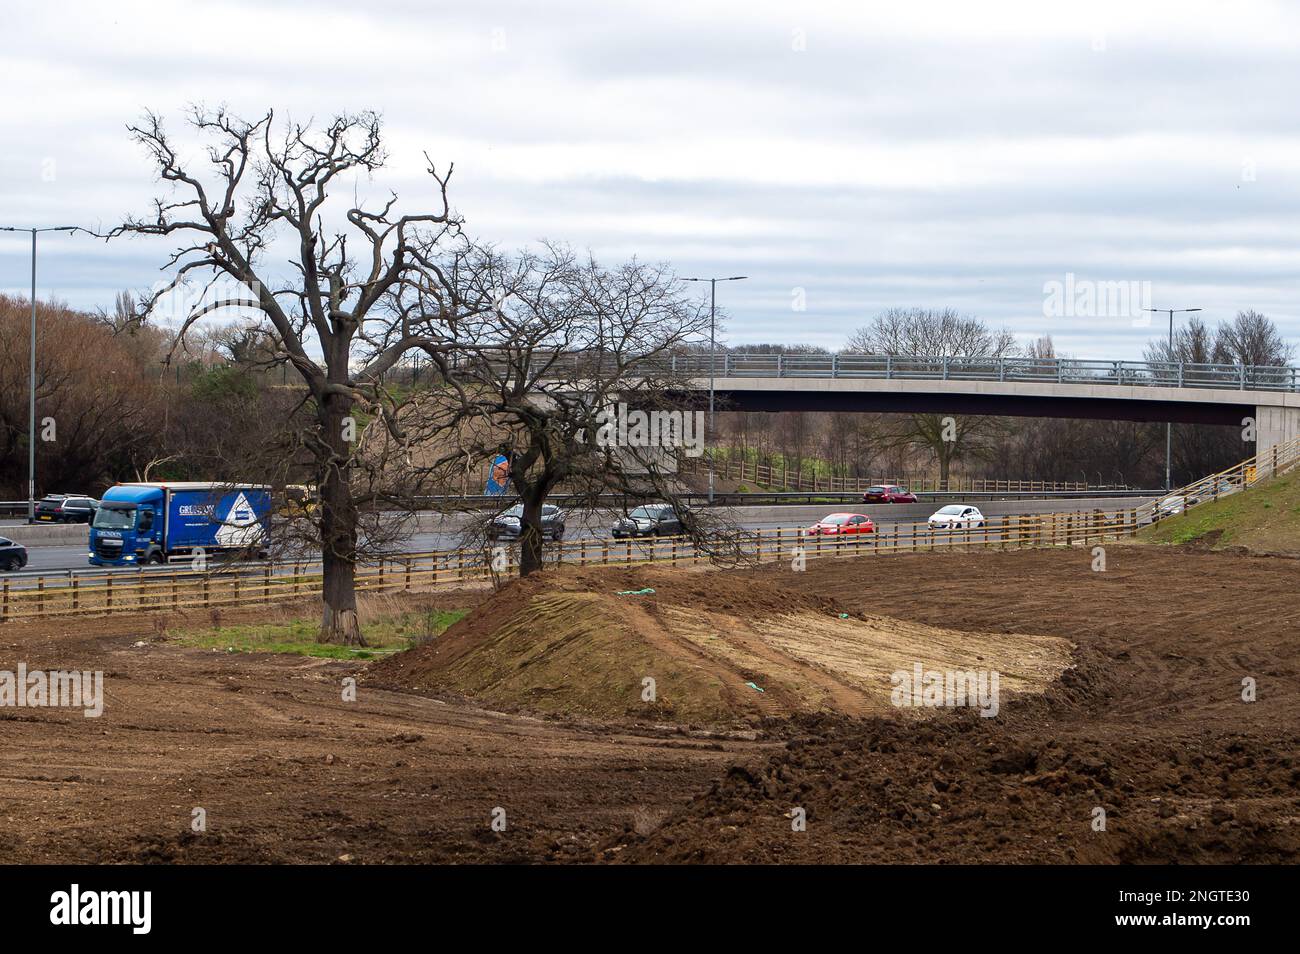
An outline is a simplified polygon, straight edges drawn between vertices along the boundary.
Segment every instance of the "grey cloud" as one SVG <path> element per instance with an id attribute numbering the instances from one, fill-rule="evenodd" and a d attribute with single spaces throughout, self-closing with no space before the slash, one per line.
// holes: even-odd
<path id="1" fill-rule="evenodd" d="M 756 5 L 749 15 L 697 5 L 371 3 L 364 7 L 332 1 L 305 3 L 320 44 L 301 57 L 269 56 L 257 40 L 272 15 L 253 5 L 219 7 L 192 24 L 184 12 L 86 6 L 84 32 L 62 26 L 69 17 L 32 4 L 22 7 L 1 57 L 12 100 L 0 124 L 0 225 L 72 221 L 109 226 L 126 212 L 143 210 L 157 186 L 144 156 L 129 144 L 123 127 L 148 106 L 167 111 L 179 128 L 179 110 L 193 100 L 304 117 L 371 105 L 385 114 L 395 161 L 374 183 L 418 202 L 420 150 L 459 164 L 452 195 L 476 235 L 510 245 L 555 237 L 600 254 L 672 261 L 682 274 L 748 272 L 754 279 L 727 290 L 728 339 L 739 343 L 790 337 L 833 346 L 875 311 L 896 304 L 952 305 L 1028 336 L 1052 332 L 1063 350 L 1136 358 L 1150 330 L 1042 317 L 1042 284 L 1070 272 L 1095 280 L 1148 280 L 1159 300 L 1199 304 L 1213 320 L 1246 306 L 1270 312 L 1293 338 L 1300 335 L 1293 224 L 1300 209 L 1300 149 L 1290 99 L 1300 84 L 1300 56 L 1284 29 L 1257 37 L 1204 21 L 1193 29 L 1105 32 L 1105 51 L 1092 50 L 1090 7 L 1050 35 L 966 38 L 918 20 L 901 33 L 894 19 Z M 41 287 L 81 306 L 108 306 L 118 287 L 146 287 L 157 279 L 166 244 L 43 241 Z M 0 238 L 0 289 L 25 292 L 28 253 L 22 238 Z M 347 25 L 390 38 L 401 53 L 354 55 Z M 792 287 L 807 288 L 810 310 L 792 323 L 789 302 Z M 917 161 L 935 162 L 957 173 L 952 181 L 918 175 Z M 807 27 L 808 52 L 790 50 L 790 30 Z M 171 35 L 140 58 L 138 38 Z M 505 29 L 506 50 L 490 50 L 493 29 Z M 41 178 L 48 158 L 57 160 L 57 179 Z"/>

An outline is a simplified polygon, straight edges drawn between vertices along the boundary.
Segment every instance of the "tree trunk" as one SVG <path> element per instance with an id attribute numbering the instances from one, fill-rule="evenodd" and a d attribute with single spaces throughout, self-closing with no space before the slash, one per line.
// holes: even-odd
<path id="1" fill-rule="evenodd" d="M 355 582 L 357 531 L 357 516 L 350 485 L 349 461 L 351 446 L 345 438 L 344 428 L 351 409 L 351 402 L 334 394 L 327 399 L 324 416 L 324 439 L 331 449 L 333 460 L 326 465 L 320 487 L 323 578 L 322 593 L 323 616 L 318 642 L 357 646 L 367 645 L 359 627 L 357 612 Z"/>
<path id="2" fill-rule="evenodd" d="M 364 647 L 368 645 L 360 630 L 357 612 L 354 574 L 355 562 L 336 557 L 327 550 L 323 558 L 324 578 L 322 595 L 323 611 L 321 628 L 317 642 Z"/>
<path id="3" fill-rule="evenodd" d="M 544 499 L 539 496 L 533 499 L 524 496 L 521 523 L 520 558 L 520 577 L 524 577 L 543 568 L 543 540 L 541 526 L 541 515 Z"/>

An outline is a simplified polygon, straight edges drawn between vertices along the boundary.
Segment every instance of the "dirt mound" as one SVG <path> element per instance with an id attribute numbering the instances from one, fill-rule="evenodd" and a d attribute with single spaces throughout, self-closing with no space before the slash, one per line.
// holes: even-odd
<path id="1" fill-rule="evenodd" d="M 723 724 L 744 723 L 799 713 L 834 712 L 860 716 L 900 711 L 916 715 L 932 715 L 933 708 L 897 709 L 891 696 L 897 672 L 997 672 L 999 693 L 1040 692 L 1069 665 L 1071 645 L 1064 639 L 1022 635 L 957 633 L 938 627 L 846 610 L 832 599 L 739 573 L 631 568 L 555 572 L 513 583 L 433 642 L 374 664 L 366 678 L 378 687 L 461 694 L 495 707 L 531 710 L 594 719 Z"/>

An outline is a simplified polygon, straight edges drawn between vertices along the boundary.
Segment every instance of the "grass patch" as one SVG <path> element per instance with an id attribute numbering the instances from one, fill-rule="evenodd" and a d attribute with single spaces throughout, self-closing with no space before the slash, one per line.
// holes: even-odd
<path id="1" fill-rule="evenodd" d="M 172 634 L 172 639 L 184 646 L 244 653 L 249 652 L 284 653 L 335 659 L 367 659 L 407 649 L 435 638 L 465 615 L 469 610 L 430 609 L 405 611 L 391 616 L 379 617 L 362 624 L 361 628 L 369 646 L 363 649 L 315 642 L 320 623 L 317 618 L 298 618 L 275 622 L 229 625 L 187 630 Z"/>
<path id="2" fill-rule="evenodd" d="M 1264 482 L 1216 501 L 1202 502 L 1181 515 L 1166 518 L 1139 532 L 1138 538 L 1147 542 L 1180 545 L 1189 544 L 1215 533 L 1214 546 L 1242 546 L 1258 552 L 1292 552 L 1300 550 L 1300 473 L 1291 473 Z"/>

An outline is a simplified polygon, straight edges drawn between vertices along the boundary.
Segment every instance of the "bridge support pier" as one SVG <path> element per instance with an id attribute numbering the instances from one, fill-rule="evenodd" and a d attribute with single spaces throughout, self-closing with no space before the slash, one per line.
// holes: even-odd
<path id="1" fill-rule="evenodd" d="M 1300 407 L 1267 406 L 1261 404 L 1255 408 L 1256 440 L 1256 452 L 1260 454 L 1277 444 L 1300 437 Z"/>

